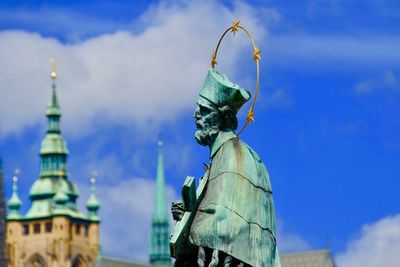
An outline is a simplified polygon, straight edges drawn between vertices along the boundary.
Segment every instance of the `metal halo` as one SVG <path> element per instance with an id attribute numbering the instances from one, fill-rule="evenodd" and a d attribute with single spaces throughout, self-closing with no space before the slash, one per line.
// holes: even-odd
<path id="1" fill-rule="evenodd" d="M 212 55 L 211 63 L 211 67 L 214 69 L 217 63 L 216 59 L 219 47 L 222 41 L 226 34 L 230 31 L 234 34 L 240 29 L 246 33 L 250 40 L 253 46 L 253 59 L 256 65 L 256 75 L 255 94 L 253 98 L 253 102 L 247 115 L 246 122 L 239 132 L 238 132 L 237 136 L 239 136 L 250 123 L 254 121 L 254 114 L 255 114 L 254 110 L 258 95 L 259 91 L 259 69 L 260 51 L 256 45 L 254 39 L 250 33 L 245 27 L 241 26 L 239 21 L 235 19 L 232 26 L 225 30 L 225 31 L 220 38 L 214 51 Z"/>

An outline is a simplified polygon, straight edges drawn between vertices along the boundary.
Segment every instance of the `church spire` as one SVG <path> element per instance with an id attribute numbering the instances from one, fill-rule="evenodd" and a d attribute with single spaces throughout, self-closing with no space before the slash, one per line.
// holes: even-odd
<path id="1" fill-rule="evenodd" d="M 8 202 L 9 213 L 8 214 L 7 218 L 8 220 L 19 219 L 21 218 L 20 208 L 22 204 L 21 200 L 19 199 L 18 192 L 17 193 L 18 189 L 17 185 L 19 170 L 17 169 L 15 170 L 15 174 L 13 177 L 13 192 L 11 197 Z"/>
<path id="2" fill-rule="evenodd" d="M 163 148 L 163 141 L 159 139 L 158 144 L 158 161 L 157 168 L 156 191 L 156 198 L 155 209 L 153 217 L 154 220 L 157 221 L 161 222 L 168 221 L 168 215 L 165 203 L 165 188 L 164 165 L 164 160 L 162 148 Z"/>
<path id="3" fill-rule="evenodd" d="M 158 155 L 157 174 L 155 195 L 155 207 L 152 220 L 151 252 L 150 257 L 150 262 L 155 266 L 170 266 L 169 237 L 169 220 L 167 211 L 165 203 L 165 189 L 164 166 L 164 160 L 162 148 L 163 144 L 162 140 L 158 140 Z"/>
<path id="4" fill-rule="evenodd" d="M 52 84 L 51 97 L 46 112 L 46 116 L 48 120 L 48 127 L 46 136 L 42 142 L 40 153 L 41 159 L 41 177 L 50 177 L 52 178 L 67 177 L 66 164 L 68 153 L 67 145 L 61 134 L 60 122 L 61 112 L 58 102 L 56 90 L 57 66 L 58 66 L 55 60 L 51 58 L 52 70 L 50 76 L 52 80 Z"/>
<path id="5" fill-rule="evenodd" d="M 94 176 L 90 179 L 91 185 L 90 196 L 87 202 L 86 206 L 88 210 L 88 218 L 93 221 L 99 221 L 99 218 L 97 212 L 100 207 L 100 205 L 97 199 L 96 194 L 95 187 L 96 179 Z"/>
<path id="6" fill-rule="evenodd" d="M 39 179 L 35 181 L 30 190 L 30 199 L 32 203 L 25 218 L 38 218 L 52 215 L 54 211 L 57 214 L 73 214 L 79 217 L 81 215 L 76 204 L 76 200 L 79 194 L 75 185 L 67 179 L 68 175 L 66 165 L 67 165 L 68 151 L 66 142 L 61 134 L 60 120 L 61 116 L 61 110 L 58 102 L 56 81 L 57 75 L 57 62 L 53 59 L 51 59 L 52 70 L 50 76 L 52 82 L 50 99 L 47 106 L 46 115 L 48 122 L 46 134 L 41 144 L 40 153 L 40 174 Z"/>

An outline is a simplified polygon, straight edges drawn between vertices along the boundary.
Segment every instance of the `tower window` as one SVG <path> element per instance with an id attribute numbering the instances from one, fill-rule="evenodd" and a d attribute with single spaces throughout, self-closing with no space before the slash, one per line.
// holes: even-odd
<path id="1" fill-rule="evenodd" d="M 88 236 L 88 226 L 89 225 L 85 224 L 83 229 L 85 237 L 86 236 Z"/>
<path id="2" fill-rule="evenodd" d="M 80 233 L 81 228 L 80 230 L 81 226 L 81 225 L 77 224 L 75 228 L 76 231 L 76 235 L 79 235 Z"/>
<path id="3" fill-rule="evenodd" d="M 40 226 L 42 225 L 38 224 L 34 224 L 34 232 L 35 234 L 40 233 L 40 229 L 41 231 Z"/>
<path id="4" fill-rule="evenodd" d="M 23 235 L 28 235 L 29 233 L 29 226 L 30 225 L 27 224 L 23 225 L 22 232 Z"/>
<path id="5" fill-rule="evenodd" d="M 45 226 L 45 232 L 47 233 L 51 233 L 52 229 L 52 223 L 46 223 Z"/>

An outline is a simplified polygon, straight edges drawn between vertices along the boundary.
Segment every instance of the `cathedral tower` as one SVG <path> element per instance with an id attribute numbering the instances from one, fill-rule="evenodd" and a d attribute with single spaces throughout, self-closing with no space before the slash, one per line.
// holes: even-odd
<path id="1" fill-rule="evenodd" d="M 169 219 L 165 203 L 165 190 L 164 167 L 164 161 L 162 147 L 164 143 L 160 140 L 158 143 L 158 157 L 157 174 L 155 196 L 155 207 L 152 220 L 151 248 L 150 261 L 153 266 L 171 266 L 171 262 L 169 244 Z"/>
<path id="2" fill-rule="evenodd" d="M 99 206 L 95 197 L 93 187 L 88 206 L 88 215 L 82 214 L 79 210 L 76 202 L 79 195 L 78 189 L 72 181 L 68 179 L 67 166 L 68 151 L 66 142 L 61 134 L 60 120 L 61 112 L 58 102 L 55 83 L 57 75 L 54 68 L 51 74 L 52 82 L 51 98 L 48 105 L 46 113 L 48 124 L 46 135 L 42 142 L 40 152 L 40 175 L 31 187 L 29 195 L 31 206 L 24 217 L 20 212 L 21 202 L 17 193 L 17 177 L 15 176 L 12 196 L 8 203 L 9 211 L 7 218 L 7 242 L 9 258 L 9 267 L 19 267 L 24 266 L 31 267 L 88 267 L 93 266 L 98 252 L 99 242 L 99 219 L 97 212 Z"/>

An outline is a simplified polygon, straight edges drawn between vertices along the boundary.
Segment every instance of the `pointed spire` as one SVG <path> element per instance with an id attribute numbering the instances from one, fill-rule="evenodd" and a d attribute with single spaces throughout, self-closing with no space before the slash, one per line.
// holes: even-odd
<path id="1" fill-rule="evenodd" d="M 171 266 L 170 252 L 169 245 L 169 219 L 165 203 L 165 185 L 164 168 L 163 145 L 163 141 L 159 138 L 158 145 L 158 155 L 157 174 L 155 196 L 155 207 L 152 220 L 151 250 L 150 258 L 150 262 L 155 266 Z"/>
<path id="2" fill-rule="evenodd" d="M 158 142 L 158 162 L 157 167 L 156 190 L 156 199 L 155 208 L 153 216 L 153 220 L 156 221 L 165 222 L 163 221 L 168 221 L 168 215 L 165 203 L 165 184 L 164 167 L 163 146 L 163 142 L 160 137 L 160 139 Z"/>
<path id="3" fill-rule="evenodd" d="M 54 58 L 50 59 L 52 66 L 52 71 L 50 75 L 52 80 L 52 92 L 50 100 L 47 108 L 46 115 L 48 118 L 48 131 L 46 132 L 53 133 L 61 133 L 59 121 L 60 120 L 61 112 L 58 102 L 56 90 L 56 79 L 57 75 L 56 71 L 58 65 Z"/>
<path id="4" fill-rule="evenodd" d="M 88 210 L 88 216 L 90 220 L 95 221 L 99 221 L 99 218 L 97 212 L 100 207 L 100 205 L 97 199 L 96 194 L 95 187 L 96 179 L 94 175 L 93 176 L 90 180 L 91 184 L 90 196 L 88 200 L 86 205 Z"/>
<path id="5" fill-rule="evenodd" d="M 66 164 L 68 153 L 67 145 L 61 134 L 60 119 L 61 115 L 61 111 L 58 103 L 56 89 L 56 84 L 55 84 L 57 75 L 56 71 L 58 66 L 55 60 L 51 58 L 52 70 L 51 74 L 52 84 L 52 90 L 50 100 L 47 109 L 46 114 L 48 121 L 48 127 L 46 136 L 42 142 L 40 151 L 41 159 L 41 178 L 46 177 L 56 178 L 61 177 L 67 177 Z"/>
<path id="6" fill-rule="evenodd" d="M 19 219 L 21 218 L 20 208 L 22 204 L 22 203 L 18 196 L 18 190 L 17 183 L 18 179 L 19 169 L 17 169 L 15 170 L 15 174 L 13 177 L 13 192 L 11 197 L 8 202 L 9 213 L 7 217 L 8 220 Z"/>

